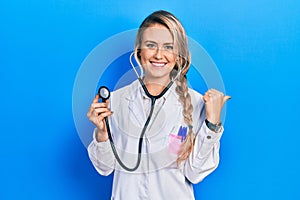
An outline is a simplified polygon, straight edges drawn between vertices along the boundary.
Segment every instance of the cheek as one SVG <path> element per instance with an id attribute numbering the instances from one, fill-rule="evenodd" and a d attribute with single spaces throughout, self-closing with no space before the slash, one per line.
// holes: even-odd
<path id="1" fill-rule="evenodd" d="M 177 55 L 172 53 L 169 53 L 165 55 L 165 58 L 170 62 L 176 62 Z"/>
<path id="2" fill-rule="evenodd" d="M 150 56 L 154 56 L 150 54 L 152 53 L 150 53 L 146 51 L 143 51 L 143 49 L 140 53 L 140 58 L 141 64 L 146 64 L 144 63 L 152 57 Z"/>
<path id="3" fill-rule="evenodd" d="M 171 56 L 167 57 L 168 62 L 172 64 L 173 65 L 175 65 L 176 61 L 176 56 Z"/>

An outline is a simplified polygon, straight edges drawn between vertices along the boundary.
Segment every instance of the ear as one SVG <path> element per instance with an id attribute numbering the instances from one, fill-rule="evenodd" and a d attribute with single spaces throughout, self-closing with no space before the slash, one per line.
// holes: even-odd
<path id="1" fill-rule="evenodd" d="M 140 49 L 137 49 L 137 55 L 140 59 L 140 55 L 141 51 Z"/>

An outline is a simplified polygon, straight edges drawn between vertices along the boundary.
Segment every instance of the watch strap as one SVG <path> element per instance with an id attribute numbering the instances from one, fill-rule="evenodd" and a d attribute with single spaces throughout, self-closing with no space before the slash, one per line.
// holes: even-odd
<path id="1" fill-rule="evenodd" d="M 217 133 L 218 132 L 219 132 L 222 126 L 222 123 L 221 122 L 214 124 L 210 122 L 206 119 L 205 118 L 205 122 L 208 128 L 213 131 Z"/>

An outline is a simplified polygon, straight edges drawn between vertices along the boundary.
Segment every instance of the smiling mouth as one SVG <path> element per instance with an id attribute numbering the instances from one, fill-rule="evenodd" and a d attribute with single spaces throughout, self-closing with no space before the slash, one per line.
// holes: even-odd
<path id="1" fill-rule="evenodd" d="M 152 66 L 157 67 L 163 67 L 168 63 L 164 62 L 155 62 L 151 61 L 150 64 L 151 62 Z"/>

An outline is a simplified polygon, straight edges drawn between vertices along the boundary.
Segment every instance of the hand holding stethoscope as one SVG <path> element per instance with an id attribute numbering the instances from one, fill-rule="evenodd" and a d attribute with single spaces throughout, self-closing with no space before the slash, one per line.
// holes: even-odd
<path id="1" fill-rule="evenodd" d="M 95 98 L 93 100 L 88 111 L 87 116 L 90 121 L 97 127 L 96 138 L 96 139 L 98 142 L 102 142 L 107 141 L 109 137 L 108 136 L 107 129 L 105 123 L 105 117 L 108 117 L 112 115 L 113 114 L 108 107 L 108 101 L 99 103 L 99 101 L 100 97 L 98 93 Z"/>

